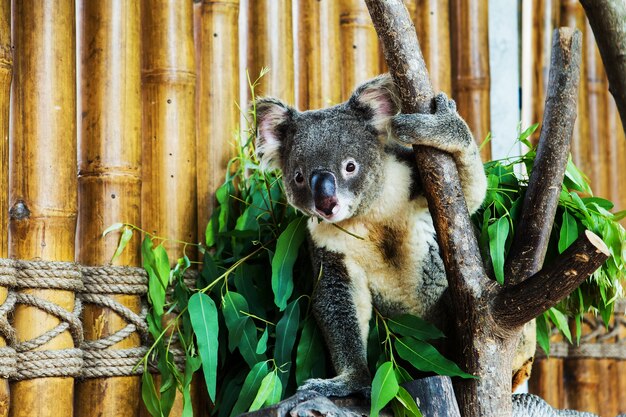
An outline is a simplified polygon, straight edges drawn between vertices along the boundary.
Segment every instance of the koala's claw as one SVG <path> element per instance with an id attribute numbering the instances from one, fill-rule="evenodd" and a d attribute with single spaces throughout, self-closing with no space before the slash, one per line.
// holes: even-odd
<path id="1" fill-rule="evenodd" d="M 340 376 L 330 379 L 308 379 L 302 386 L 298 388 L 298 391 L 314 391 L 325 397 L 344 397 L 353 394 L 360 394 L 367 398 L 371 397 L 371 388 L 369 381 L 366 383 L 347 377 Z"/>

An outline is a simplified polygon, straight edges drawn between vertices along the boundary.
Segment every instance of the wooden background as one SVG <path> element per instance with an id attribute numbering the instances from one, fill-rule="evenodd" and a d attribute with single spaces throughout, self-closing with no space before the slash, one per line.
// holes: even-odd
<path id="1" fill-rule="evenodd" d="M 105 265 L 111 258 L 120 235 L 99 236 L 112 222 L 128 222 L 170 239 L 168 249 L 174 253 L 183 248 L 173 240 L 196 242 L 202 239 L 212 206 L 213 192 L 222 181 L 242 117 L 237 105 L 245 109 L 248 92 L 246 70 L 254 80 L 262 67 L 270 67 L 257 93 L 276 96 L 302 109 L 325 107 L 345 100 L 356 85 L 386 70 L 376 36 L 363 0 L 147 0 L 59 0 L 43 2 L 31 0 L 0 0 L 0 241 L 0 257 L 81 262 L 87 265 Z M 584 58 L 577 119 L 572 148 L 574 160 L 590 178 L 596 195 L 614 200 L 618 209 L 626 208 L 626 189 L 620 183 L 626 160 L 626 141 L 593 36 L 577 0 L 521 0 L 517 3 L 480 0 L 407 0 L 435 89 L 451 94 L 479 143 L 501 121 L 490 119 L 503 104 L 492 84 L 503 79 L 519 97 L 509 94 L 512 114 L 526 126 L 541 120 L 553 27 L 576 26 L 584 33 Z M 140 377 L 119 377 L 74 381 L 70 377 L 11 382 L 0 380 L 0 416 L 137 416 L 141 414 Z M 570 406 L 611 416 L 626 411 L 626 390 L 613 387 L 626 384 L 624 361 L 561 358 L 539 360 L 530 387 L 558 407 Z M 31 307 L 19 306 L 13 314 L 19 340 L 35 337 L 56 325 L 56 320 Z M 96 339 L 118 330 L 125 325 L 112 311 L 87 306 L 83 314 L 86 339 Z M 503 24 L 513 29 L 513 39 L 488 30 L 496 25 L 489 17 L 490 9 L 516 8 L 512 20 Z M 73 305 L 73 292 L 37 289 L 38 295 L 70 310 Z M 135 238 L 115 264 L 140 266 L 139 240 Z M 509 148 L 515 137 L 496 136 L 482 151 L 485 162 L 496 149 Z M 73 341 L 67 332 L 48 343 L 47 349 L 71 348 Z M 139 298 L 121 295 L 118 300 L 138 312 Z M 504 53 L 515 58 L 509 66 L 489 64 Z M 137 338 L 112 347 L 125 348 L 140 344 Z M 0 287 L 0 302 L 6 298 L 6 289 Z"/>

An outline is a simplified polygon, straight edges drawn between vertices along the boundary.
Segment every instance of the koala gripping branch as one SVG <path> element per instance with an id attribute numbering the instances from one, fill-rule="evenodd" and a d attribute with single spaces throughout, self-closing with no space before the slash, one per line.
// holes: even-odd
<path id="1" fill-rule="evenodd" d="M 486 276 L 462 192 L 456 167 L 451 157 L 435 150 L 413 147 L 446 269 L 453 306 L 457 312 L 455 336 L 458 362 L 479 379 L 458 381 L 454 386 L 462 417 L 511 416 L 511 363 L 522 325 L 556 304 L 605 261 L 609 253 L 602 241 L 588 231 L 552 264 L 539 272 L 545 256 L 545 243 L 550 232 L 565 168 L 574 121 L 580 58 L 580 32 L 560 28 L 554 35 L 552 58 L 545 114 L 537 157 L 524 207 L 523 224 L 518 227 L 518 241 L 511 251 L 506 286 L 500 286 Z M 365 0 L 383 48 L 390 72 L 401 94 L 403 113 L 430 112 L 433 93 L 414 29 L 402 0 Z"/>

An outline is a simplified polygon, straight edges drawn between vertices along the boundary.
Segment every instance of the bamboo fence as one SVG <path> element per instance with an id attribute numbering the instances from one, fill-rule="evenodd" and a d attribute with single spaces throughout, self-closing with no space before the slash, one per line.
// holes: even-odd
<path id="1" fill-rule="evenodd" d="M 1 0 L 0 5 L 0 159 L 0 258 L 8 258 L 8 226 L 9 170 L 9 111 L 12 70 L 13 64 L 11 42 L 11 13 L 10 0 Z M 8 416 L 10 397 L 9 381 L 6 375 L 0 375 L 0 417 Z M 3 283 L 0 287 L 0 306 L 6 302 L 8 295 L 8 289 Z M 0 351 L 11 353 L 7 347 L 6 335 L 0 331 Z"/>
<path id="2" fill-rule="evenodd" d="M 75 9 L 73 0 L 42 3 L 27 1 L 12 1 L 12 42 L 17 52 L 14 56 L 14 74 L 11 99 L 10 183 L 9 256 L 26 260 L 60 261 L 73 262 L 75 258 L 75 229 L 77 210 L 76 129 Z M 58 376 L 16 380 L 11 385 L 12 406 L 10 416 L 47 416 L 72 415 L 74 386 L 73 373 L 55 372 Z M 30 341 L 57 327 L 61 323 L 59 318 L 29 303 L 18 303 L 14 310 L 13 321 L 18 343 Z M 47 286 L 21 288 L 18 292 L 55 304 L 70 313 L 75 307 L 75 292 L 62 286 L 68 279 L 60 279 Z M 76 343 L 67 329 L 34 350 L 53 357 L 56 352 L 62 350 L 70 354 Z M 24 361 L 37 357 L 31 349 Z M 33 360 L 30 365 L 36 367 L 38 363 Z M 66 362 L 68 372 L 70 363 Z"/>
<path id="3" fill-rule="evenodd" d="M 89 266 L 105 265 L 110 262 L 117 247 L 121 233 L 112 233 L 102 239 L 102 230 L 121 220 L 136 225 L 141 224 L 141 52 L 140 13 L 139 2 L 87 1 L 78 1 L 79 76 L 78 109 L 78 147 L 79 151 L 77 244 L 76 261 Z M 96 409 L 101 416 L 137 415 L 141 400 L 141 378 L 137 376 L 105 376 L 81 380 L 76 386 L 75 403 L 75 416 L 91 416 Z M 126 327 L 127 322 L 111 308 L 94 303 L 85 303 L 83 310 L 84 337 L 87 342 L 109 337 Z M 121 256 L 115 260 L 114 265 L 140 266 L 140 239 L 133 239 Z M 136 313 L 141 312 L 141 300 L 138 294 L 111 294 L 110 298 Z M 142 344 L 136 332 L 113 345 L 109 349 L 125 349 L 138 347 Z"/>
<path id="4" fill-rule="evenodd" d="M 40 5 L 30 0 L 0 1 L 0 258 L 79 263 L 81 268 L 109 266 L 120 235 L 115 232 L 102 239 L 102 231 L 115 222 L 127 222 L 168 239 L 163 244 L 171 255 L 185 253 L 197 261 L 196 248 L 184 244 L 201 242 L 214 204 L 214 192 L 223 180 L 249 96 L 247 69 L 253 81 L 264 66 L 271 70 L 261 81 L 256 94 L 277 96 L 302 110 L 330 106 L 346 99 L 356 85 L 387 70 L 364 0 L 232 0 L 115 2 L 78 0 L 63 0 Z M 584 58 L 572 150 L 574 161 L 589 175 L 597 195 L 615 200 L 617 209 L 626 209 L 626 187 L 621 186 L 619 173 L 626 164 L 626 140 L 590 28 L 578 0 L 532 0 L 533 6 L 532 33 L 533 59 L 522 63 L 533 72 L 522 110 L 534 122 L 542 120 L 552 29 L 560 25 L 576 26 L 584 32 Z M 453 96 L 479 143 L 490 130 L 490 82 L 487 0 L 406 0 L 435 89 Z M 148 415 L 141 405 L 140 377 L 135 374 L 82 377 L 74 383 L 78 358 L 70 358 L 75 366 L 63 372 L 53 368 L 51 375 L 0 379 L 0 416 Z M 573 407 L 611 417 L 626 410 L 626 360 L 612 357 L 590 357 L 564 345 L 556 335 L 554 356 L 537 360 L 529 388 L 557 407 Z M 129 323 L 112 308 L 85 301 L 82 314 L 84 345 L 75 336 L 75 324 L 36 348 L 42 355 L 76 351 L 85 346 L 116 334 Z M 56 315 L 19 300 L 12 319 L 19 347 L 63 323 Z M 72 313 L 78 291 L 60 278 L 47 287 L 17 285 L 16 294 L 34 295 Z M 590 317 L 586 322 L 583 339 L 587 345 L 615 345 L 626 337 L 623 315 L 618 315 L 609 332 Z M 139 239 L 133 239 L 113 266 L 141 266 Z M 110 299 L 139 315 L 142 309 L 141 294 L 111 293 Z M 139 349 L 143 341 L 137 332 L 106 348 L 107 352 Z M 197 416 L 207 409 L 199 383 L 194 392 Z M 0 302 L 7 301 L 8 285 L 0 282 Z M 62 264 L 70 276 L 78 270 L 76 264 Z M 9 342 L 0 332 L 0 354 Z M 171 415 L 181 415 L 180 398 Z M 484 147 L 483 160 L 490 158 L 490 145 Z"/>
<path id="5" fill-rule="evenodd" d="M 175 0 L 160 0 L 156 2 L 145 0 L 141 3 L 142 21 L 141 33 L 143 45 L 141 84 L 142 100 L 142 159 L 141 220 L 144 229 L 155 235 L 168 238 L 162 243 L 169 254 L 185 254 L 192 260 L 196 259 L 195 247 L 185 244 L 197 242 L 196 123 L 196 69 L 193 20 L 193 4 L 189 2 L 181 3 Z M 173 415 L 180 415 L 182 411 L 182 396 L 178 395 L 172 411 Z M 169 259 L 173 266 L 177 259 Z M 148 415 L 146 410 L 142 410 L 143 415 Z"/>

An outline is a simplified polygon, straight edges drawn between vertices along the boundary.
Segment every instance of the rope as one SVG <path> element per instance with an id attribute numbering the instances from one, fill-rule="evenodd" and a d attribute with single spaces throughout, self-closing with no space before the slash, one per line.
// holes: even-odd
<path id="1" fill-rule="evenodd" d="M 15 303 L 36 308 L 58 318 L 60 322 L 57 326 L 32 339 L 19 342 L 15 344 L 17 369 L 12 379 L 19 380 L 48 377 L 79 376 L 82 365 L 82 353 L 80 349 L 72 348 L 56 350 L 37 350 L 64 332 L 69 331 L 73 339 L 75 346 L 79 346 L 83 339 L 82 324 L 79 318 L 82 306 L 79 299 L 75 298 L 73 311 L 68 311 L 54 303 L 32 294 L 17 292 Z M 76 264 L 65 262 L 53 262 L 14 260 L 16 278 L 15 289 L 52 289 L 70 291 L 75 291 L 82 288 L 82 282 L 80 272 Z"/>
<path id="2" fill-rule="evenodd" d="M 83 302 L 112 310 L 129 324 L 114 333 L 100 339 L 84 341 L 81 346 L 84 353 L 83 358 L 84 362 L 81 377 L 88 378 L 135 375 L 143 373 L 143 367 L 137 365 L 147 352 L 147 347 L 143 346 L 124 349 L 108 349 L 116 344 L 128 338 L 136 332 L 140 334 L 141 340 L 146 341 L 148 336 L 148 330 L 145 320 L 147 309 L 143 304 L 140 314 L 136 313 L 110 296 L 114 294 L 127 294 L 142 295 L 147 293 L 147 276 L 144 270 L 139 268 L 104 266 L 106 267 L 81 267 L 85 287 L 79 297 Z"/>
<path id="3" fill-rule="evenodd" d="M 5 341 L 7 346 L 0 347 L 0 377 L 7 379 L 16 373 L 16 353 L 14 348 L 15 342 L 15 332 L 8 319 L 8 314 L 13 310 L 16 300 L 16 296 L 12 291 L 8 291 L 7 297 L 0 306 L 0 335 Z M 0 286 L 10 288 L 14 286 L 16 281 L 14 264 L 13 260 L 0 258 Z"/>

